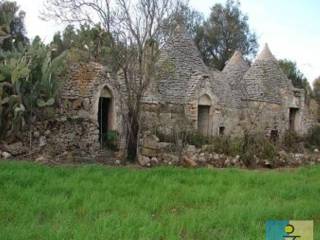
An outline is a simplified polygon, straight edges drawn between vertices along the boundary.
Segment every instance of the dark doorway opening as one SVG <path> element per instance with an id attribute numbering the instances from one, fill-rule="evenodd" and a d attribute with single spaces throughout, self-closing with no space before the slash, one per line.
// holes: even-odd
<path id="1" fill-rule="evenodd" d="M 109 120 L 110 116 L 111 99 L 110 98 L 100 97 L 99 100 L 98 113 L 99 133 L 99 141 L 101 145 L 106 145 L 107 143 L 108 136 L 107 136 L 110 126 Z"/>
<path id="2" fill-rule="evenodd" d="M 199 105 L 198 108 L 198 129 L 201 134 L 205 136 L 208 136 L 209 132 L 209 118 L 210 106 L 205 106 Z"/>
<path id="3" fill-rule="evenodd" d="M 296 131 L 296 122 L 297 114 L 299 110 L 298 108 L 290 108 L 289 111 L 289 130 L 292 131 Z"/>

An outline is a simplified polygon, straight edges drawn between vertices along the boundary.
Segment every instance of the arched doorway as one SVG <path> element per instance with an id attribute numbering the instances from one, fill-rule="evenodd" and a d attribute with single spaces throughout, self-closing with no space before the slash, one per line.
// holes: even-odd
<path id="1" fill-rule="evenodd" d="M 112 130 L 113 126 L 113 97 L 111 92 L 109 88 L 105 86 L 101 91 L 99 99 L 98 108 L 98 114 L 97 119 L 98 117 L 99 131 L 99 141 L 102 146 L 106 145 L 108 142 L 108 133 Z"/>
<path id="2" fill-rule="evenodd" d="M 209 96 L 205 94 L 199 98 L 198 105 L 198 130 L 201 134 L 205 136 L 209 136 L 210 132 L 210 114 L 211 104 L 211 100 Z"/>

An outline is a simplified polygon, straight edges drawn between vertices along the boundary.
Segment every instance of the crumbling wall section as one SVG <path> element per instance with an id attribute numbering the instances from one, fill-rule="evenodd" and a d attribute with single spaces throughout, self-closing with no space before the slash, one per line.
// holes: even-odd
<path id="1" fill-rule="evenodd" d="M 101 149 L 99 138 L 99 133 L 98 112 L 99 100 L 102 89 L 106 87 L 112 92 L 113 112 L 113 130 L 117 131 L 119 135 L 118 145 L 119 149 L 123 150 L 125 137 L 124 129 L 122 123 L 122 108 L 120 98 L 121 94 L 121 86 L 116 78 L 110 75 L 106 69 L 101 65 L 97 63 L 90 63 L 88 64 L 77 64 L 70 66 L 70 69 L 67 80 L 62 84 L 61 93 L 58 106 L 55 110 L 55 112 L 49 119 L 39 121 L 35 123 L 30 133 L 27 141 L 33 141 L 33 145 L 40 150 L 58 156 L 72 152 L 79 157 L 96 157 Z"/>

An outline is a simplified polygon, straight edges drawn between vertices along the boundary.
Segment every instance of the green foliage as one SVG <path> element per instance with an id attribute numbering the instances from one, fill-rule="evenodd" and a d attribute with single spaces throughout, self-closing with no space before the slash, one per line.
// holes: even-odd
<path id="1" fill-rule="evenodd" d="M 265 159 L 273 161 L 276 157 L 277 153 L 277 147 L 268 139 L 261 134 L 257 134 L 251 135 L 248 134 L 241 137 L 236 137 L 232 138 L 228 136 L 219 136 L 213 137 L 203 144 L 198 146 L 199 147 L 205 144 L 208 144 L 205 149 L 206 151 L 233 156 L 239 155 L 241 160 L 246 166 L 250 167 L 254 166 L 257 159 Z"/>
<path id="2" fill-rule="evenodd" d="M 19 7 L 16 2 L 6 1 L 0 1 L 0 49 L 6 51 L 11 51 L 20 46 L 26 46 L 28 43 L 28 38 L 26 37 L 26 33 L 24 24 L 25 12 L 23 11 L 19 11 Z M 3 42 L 1 44 L 1 38 L 3 38 Z"/>
<path id="3" fill-rule="evenodd" d="M 186 142 L 191 145 L 193 145 L 197 147 L 201 147 L 202 146 L 210 143 L 210 138 L 201 134 L 197 132 L 193 132 L 193 131 L 188 134 L 187 135 Z"/>
<path id="4" fill-rule="evenodd" d="M 117 56 L 118 51 L 113 39 L 112 35 L 104 30 L 99 24 L 92 26 L 86 24 L 82 24 L 79 29 L 75 29 L 74 26 L 70 25 L 66 27 L 62 34 L 59 32 L 55 33 L 53 40 L 50 45 L 54 50 L 54 57 L 59 55 L 66 50 L 68 50 L 68 57 L 71 62 L 81 62 L 96 61 L 109 66 L 109 67 L 114 68 L 116 67 L 115 63 L 116 63 L 115 59 Z"/>
<path id="5" fill-rule="evenodd" d="M 245 133 L 243 137 L 241 145 L 240 158 L 243 163 L 248 167 L 253 167 L 256 163 L 256 159 L 265 159 L 273 161 L 276 159 L 277 154 L 278 150 L 276 146 L 268 139 L 262 134 L 257 133 L 255 134 Z"/>
<path id="6" fill-rule="evenodd" d="M 305 137 L 305 143 L 306 147 L 307 147 L 313 150 L 313 149 L 317 148 L 318 150 L 320 147 L 320 126 L 316 126 L 310 129 Z"/>
<path id="7" fill-rule="evenodd" d="M 243 55 L 251 57 L 255 55 L 257 51 L 258 45 L 255 33 L 251 32 L 248 23 L 248 17 L 241 12 L 240 7 L 240 2 L 232 0 L 227 0 L 225 5 L 218 3 L 211 8 L 211 13 L 209 19 L 206 20 L 203 25 L 198 28 L 195 40 L 196 44 L 202 55 L 204 62 L 208 65 L 220 70 L 224 68 L 225 64 L 231 57 L 236 50 L 241 51 Z"/>
<path id="8" fill-rule="evenodd" d="M 22 91 L 21 86 L 21 82 L 27 79 L 29 74 L 28 63 L 26 57 L 21 57 L 17 59 L 13 58 L 6 59 L 4 63 L 0 64 L 0 129 L 0 138 L 6 135 L 14 137 L 20 129 L 24 126 L 25 122 L 24 116 L 25 108 L 21 94 Z"/>
<path id="9" fill-rule="evenodd" d="M 166 36 L 170 36 L 176 28 L 178 24 L 183 25 L 190 36 L 195 37 L 197 33 L 198 28 L 203 24 L 204 18 L 202 14 L 189 6 L 183 2 L 179 2 L 177 7 L 175 11 L 172 15 L 165 19 L 163 25 L 164 25 L 163 34 Z"/>
<path id="10" fill-rule="evenodd" d="M 0 161 L 0 170 L 1 222 L 0 220 L 1 239 L 44 239 L 48 240 L 65 239 L 91 239 L 100 240 L 117 239 L 121 240 L 144 239 L 165 239 L 206 240 L 211 239 L 228 240 L 252 240 L 265 239 L 265 224 L 268 219 L 290 218 L 315 220 L 315 226 L 319 225 L 320 221 L 317 217 L 320 211 L 319 197 L 320 175 L 320 166 L 314 166 L 288 170 L 252 171 L 232 169 L 217 170 L 205 169 L 190 169 L 162 167 L 150 169 L 122 168 L 113 168 L 95 165 L 67 166 L 46 166 L 28 162 Z M 320 239 L 320 227 L 314 227 L 314 239 Z"/>
<path id="11" fill-rule="evenodd" d="M 119 134 L 118 132 L 113 130 L 109 130 L 107 133 L 103 134 L 102 139 L 103 145 L 109 149 L 113 150 L 114 151 L 118 150 L 119 142 Z"/>
<path id="12" fill-rule="evenodd" d="M 304 75 L 298 68 L 296 63 L 287 59 L 283 59 L 278 61 L 281 69 L 283 69 L 282 70 L 292 82 L 293 86 L 297 88 L 301 88 L 305 90 L 308 96 L 309 96 L 312 94 L 312 90 L 309 83 L 307 79 Z"/>
<path id="13" fill-rule="evenodd" d="M 52 106 L 54 105 L 55 101 L 55 99 L 53 98 L 51 98 L 47 101 L 42 100 L 44 99 L 38 99 L 37 102 L 37 106 L 41 108 L 43 107 Z"/>
<path id="14" fill-rule="evenodd" d="M 0 63 L 0 123 L 0 138 L 15 137 L 32 115 L 38 107 L 42 108 L 54 105 L 58 87 L 58 83 L 57 79 L 64 69 L 64 64 L 65 55 L 64 53 L 55 58 L 52 58 L 50 49 L 43 44 L 39 38 L 35 38 L 32 44 L 28 47 L 8 52 L 2 52 L 1 56 L 3 60 Z"/>
<path id="15" fill-rule="evenodd" d="M 240 138 L 232 138 L 228 136 L 215 136 L 217 137 L 212 137 L 210 140 L 210 142 L 206 149 L 207 151 L 221 154 L 225 154 L 231 156 L 235 156 L 240 154 L 242 149 L 242 139 Z"/>

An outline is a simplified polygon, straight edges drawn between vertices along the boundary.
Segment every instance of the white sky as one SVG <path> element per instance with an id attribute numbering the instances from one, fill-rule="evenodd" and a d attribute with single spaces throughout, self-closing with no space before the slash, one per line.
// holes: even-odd
<path id="1" fill-rule="evenodd" d="M 296 61 L 301 71 L 306 75 L 310 82 L 320 75 L 320 63 L 319 59 L 320 53 L 320 14 L 318 13 L 320 9 L 320 0 L 241 0 L 241 10 L 248 15 L 250 27 L 257 33 L 260 51 L 266 41 L 274 55 L 279 59 L 285 58 Z M 56 23 L 54 21 L 46 22 L 39 19 L 39 12 L 43 5 L 43 0 L 16 0 L 21 7 L 22 10 L 26 11 L 26 26 L 29 38 L 39 35 L 45 42 L 49 42 L 56 31 L 63 30 L 64 26 Z M 224 3 L 226 0 L 190 0 L 190 5 L 208 17 L 211 7 L 218 2 Z"/>

